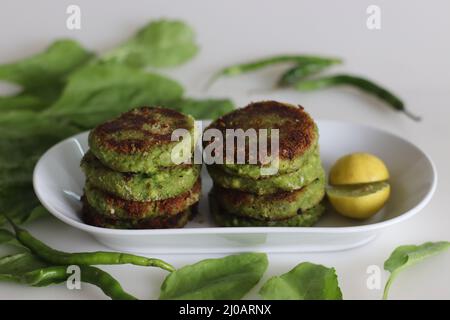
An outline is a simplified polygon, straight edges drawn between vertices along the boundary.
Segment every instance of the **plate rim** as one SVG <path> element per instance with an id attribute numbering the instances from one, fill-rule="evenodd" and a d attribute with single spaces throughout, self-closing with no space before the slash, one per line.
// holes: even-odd
<path id="1" fill-rule="evenodd" d="M 266 234 L 283 233 L 320 233 L 339 234 L 365 232 L 377 230 L 399 223 L 410 218 L 422 210 L 431 200 L 436 190 L 438 177 L 436 167 L 431 157 L 418 146 L 407 139 L 395 133 L 369 125 L 354 122 L 325 119 L 320 119 L 314 120 L 319 123 L 351 124 L 350 125 L 381 132 L 394 138 L 399 139 L 408 144 L 419 151 L 429 163 L 432 171 L 432 181 L 431 186 L 427 193 L 423 198 L 416 206 L 396 217 L 384 221 L 358 226 L 334 227 L 207 227 L 185 228 L 159 229 L 110 229 L 93 226 L 80 222 L 76 221 L 55 209 L 50 206 L 44 199 L 45 195 L 43 195 L 39 189 L 37 176 L 41 167 L 49 153 L 53 151 L 70 140 L 76 140 L 89 133 L 89 131 L 80 132 L 57 143 L 51 147 L 40 157 L 33 170 L 33 188 L 36 195 L 40 202 L 54 217 L 71 226 L 89 233 L 114 236 L 165 235 L 204 234 L 231 234 L 242 233 L 253 234 L 262 233 Z M 195 122 L 205 122 L 211 120 L 198 120 Z"/>

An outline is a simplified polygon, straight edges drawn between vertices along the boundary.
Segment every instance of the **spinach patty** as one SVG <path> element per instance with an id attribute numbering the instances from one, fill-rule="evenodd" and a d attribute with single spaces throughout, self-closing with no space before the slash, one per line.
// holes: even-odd
<path id="1" fill-rule="evenodd" d="M 190 219 L 194 216 L 197 211 L 196 205 L 193 206 L 175 215 L 165 216 L 160 216 L 151 218 L 139 219 L 115 219 L 107 217 L 97 212 L 84 200 L 83 211 L 83 219 L 87 224 L 99 227 L 117 229 L 154 229 L 177 228 L 181 228 L 185 226 Z"/>
<path id="2" fill-rule="evenodd" d="M 99 125 L 90 132 L 88 141 L 92 152 L 104 165 L 116 171 L 123 172 L 154 173 L 159 171 L 161 167 L 171 167 L 176 166 L 171 157 L 173 148 L 179 143 L 185 145 L 187 150 L 193 153 L 195 126 L 194 119 L 175 110 L 156 107 L 141 107 L 127 112 L 114 119 Z M 172 132 L 177 129 L 183 129 L 188 131 L 192 138 L 189 145 L 189 139 L 183 139 L 182 142 L 172 141 Z"/>
<path id="3" fill-rule="evenodd" d="M 94 208 L 98 213 L 110 218 L 121 219 L 139 219 L 156 217 L 161 216 L 170 216 L 175 215 L 191 206 L 199 201 L 201 190 L 201 181 L 199 177 L 193 188 L 188 191 L 174 197 L 162 200 L 150 201 L 139 201 L 125 200 L 96 188 L 87 181 L 84 191 L 86 200 L 92 208 Z"/>
<path id="4" fill-rule="evenodd" d="M 316 156 L 313 157 L 298 170 L 290 173 L 275 175 L 277 176 L 270 176 L 266 178 L 254 179 L 229 174 L 222 171 L 221 166 L 215 165 L 207 166 L 207 169 L 215 184 L 228 189 L 234 189 L 260 195 L 272 194 L 279 192 L 291 191 L 300 189 L 309 184 L 324 174 L 324 171 L 321 164 L 320 157 Z"/>
<path id="5" fill-rule="evenodd" d="M 90 151 L 86 153 L 81 162 L 81 167 L 85 174 L 87 180 L 93 186 L 127 200 L 142 201 L 148 201 L 161 200 L 171 198 L 186 192 L 192 188 L 200 175 L 201 165 L 181 165 L 169 168 L 163 168 L 152 174 L 124 173 L 115 171 L 105 166 Z"/>
<path id="6" fill-rule="evenodd" d="M 325 194 L 325 178 L 323 175 L 310 184 L 298 190 L 282 192 L 260 196 L 249 193 L 231 189 L 227 189 L 217 186 L 213 188 L 214 195 L 220 206 L 228 212 L 235 215 L 261 220 L 281 220 L 296 216 L 299 210 L 304 211 L 316 206 L 323 198 Z"/>
<path id="7" fill-rule="evenodd" d="M 215 221 L 219 226 L 230 227 L 310 227 L 316 223 L 325 211 L 325 208 L 321 203 L 305 211 L 298 211 L 297 215 L 286 219 L 278 220 L 261 220 L 233 215 L 227 212 L 219 205 L 214 196 L 210 194 L 210 198 L 209 200 L 211 213 Z"/>
<path id="8" fill-rule="evenodd" d="M 269 131 L 269 136 L 272 129 L 279 129 L 279 165 L 278 174 L 290 173 L 298 170 L 302 167 L 309 156 L 313 153 L 317 146 L 319 136 L 317 126 L 309 114 L 304 111 L 303 107 L 282 103 L 275 101 L 264 101 L 252 103 L 245 107 L 234 111 L 223 116 L 210 124 L 207 129 L 217 129 L 221 131 L 224 137 L 224 145 L 223 154 L 225 155 L 225 149 L 227 136 L 226 129 L 241 129 L 245 131 L 249 129 L 255 129 L 257 133 L 257 137 L 259 142 L 259 129 L 265 129 Z M 229 163 L 224 162 L 222 170 L 231 174 L 254 179 L 262 178 L 261 169 L 263 166 L 259 158 L 256 164 L 252 164 L 247 156 L 245 164 Z M 204 141 L 204 147 L 209 145 L 212 141 Z M 248 156 L 248 141 L 246 142 L 245 151 Z M 235 154 L 237 151 L 237 144 L 235 143 Z M 268 138 L 268 143 L 270 146 L 270 138 Z"/>

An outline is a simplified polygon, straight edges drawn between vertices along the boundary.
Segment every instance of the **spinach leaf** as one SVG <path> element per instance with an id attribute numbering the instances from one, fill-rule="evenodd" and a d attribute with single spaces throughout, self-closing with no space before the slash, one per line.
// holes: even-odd
<path id="1" fill-rule="evenodd" d="M 16 250 L 15 249 L 16 253 L 21 252 L 25 252 L 29 251 L 29 249 L 25 247 L 18 241 L 13 233 L 8 230 L 0 228 L 0 245 L 5 245 L 5 244 L 14 246 Z M 1 218 L 4 215 L 0 215 Z"/>
<path id="2" fill-rule="evenodd" d="M 15 240 L 15 238 L 14 234 L 9 231 L 5 229 L 0 229 L 0 244 L 9 243 L 14 240 Z"/>
<path id="3" fill-rule="evenodd" d="M 179 65 L 191 59 L 198 52 L 198 47 L 195 42 L 195 35 L 192 29 L 182 21 L 159 20 L 150 23 L 139 30 L 135 36 L 117 48 L 106 54 L 101 58 L 103 62 L 112 63 L 118 63 L 140 68 L 148 66 L 157 67 L 170 67 Z"/>
<path id="4" fill-rule="evenodd" d="M 40 204 L 33 191 L 32 183 L 22 186 L 1 186 L 0 191 L 0 213 L 7 213 L 15 223 L 22 224 L 33 220 L 31 213 Z M 3 215 L 0 215 L 0 225 L 3 225 L 6 221 Z"/>
<path id="5" fill-rule="evenodd" d="M 20 282 L 27 282 L 25 274 L 48 267 L 48 264 L 35 257 L 34 255 L 28 252 L 18 253 L 20 254 L 11 255 L 0 258 L 0 280 L 8 280 Z"/>
<path id="6" fill-rule="evenodd" d="M 280 276 L 273 277 L 264 284 L 260 291 L 260 295 L 265 299 L 288 300 L 342 300 L 342 294 L 338 284 L 338 280 L 334 268 L 328 268 L 324 266 L 305 262 L 298 265 L 290 271 Z"/>
<path id="7" fill-rule="evenodd" d="M 49 109 L 45 110 L 44 115 L 50 118 L 56 117 L 67 122 L 74 124 L 83 129 L 89 129 L 100 123 L 134 107 L 145 105 L 151 105 L 160 104 L 164 101 L 173 100 L 181 98 L 184 89 L 175 81 L 159 75 L 145 72 L 119 65 L 89 65 L 71 75 L 61 96 Z"/>
<path id="8" fill-rule="evenodd" d="M 5 112 L 15 110 L 17 109 L 22 110 L 39 110 L 48 106 L 44 101 L 36 96 L 20 93 L 16 95 L 4 96 L 0 96 L 0 112 Z"/>
<path id="9" fill-rule="evenodd" d="M 163 76 L 142 71 L 133 67 L 151 66 L 155 67 L 174 66 L 185 62 L 194 56 L 198 50 L 192 29 L 181 21 L 160 20 L 148 24 L 131 39 L 116 49 L 98 59 L 73 40 L 59 40 L 50 45 L 45 51 L 14 63 L 0 65 L 0 80 L 11 82 L 22 86 L 22 90 L 19 94 L 10 96 L 0 96 L 0 184 L 0 213 L 6 213 L 18 224 L 29 221 L 47 212 L 39 203 L 32 189 L 32 171 L 37 160 L 50 147 L 59 141 L 80 131 L 89 129 L 131 108 L 144 105 L 157 105 L 171 107 L 200 118 L 214 118 L 232 109 L 232 103 L 227 100 L 196 100 L 183 98 L 183 88 L 176 82 Z M 4 223 L 4 218 L 0 214 L 0 225 Z"/>
<path id="10" fill-rule="evenodd" d="M 198 120 L 203 119 L 211 119 L 213 120 L 233 110 L 234 106 L 233 102 L 227 99 L 205 99 L 201 100 L 189 98 L 185 98 L 180 100 L 164 103 L 166 107 L 174 109 L 186 114 L 189 114 Z"/>
<path id="11" fill-rule="evenodd" d="M 16 111 L 2 114 L 0 118 L 0 152 L 0 225 L 4 223 L 4 218 L 1 214 L 7 214 L 17 223 L 24 223 L 38 216 L 39 211 L 33 211 L 40 204 L 35 196 L 32 184 L 32 174 L 35 163 L 43 153 L 50 147 L 62 139 L 78 132 L 78 129 L 53 121 L 41 117 L 39 113 L 28 111 Z"/>
<path id="12" fill-rule="evenodd" d="M 188 265 L 173 272 L 167 276 L 163 283 L 161 288 L 160 299 L 192 299 L 196 300 L 201 299 L 241 299 L 250 289 L 256 285 L 267 268 L 268 262 L 266 254 L 260 253 L 244 253 L 246 254 L 233 255 L 218 259 L 206 259 L 192 265 Z"/>
<path id="13" fill-rule="evenodd" d="M 25 92 L 34 96 L 42 98 L 47 101 L 54 100 L 60 91 L 63 85 L 64 79 L 68 74 L 84 64 L 94 56 L 82 47 L 74 40 L 63 39 L 54 42 L 44 51 L 35 55 L 13 63 L 0 65 L 0 80 L 11 82 L 22 86 Z"/>
<path id="14" fill-rule="evenodd" d="M 384 269 L 391 273 L 389 278 L 385 286 L 384 290 L 383 299 L 387 299 L 389 290 L 391 286 L 393 281 L 396 277 L 402 270 L 419 262 L 428 257 L 439 253 L 446 250 L 450 247 L 450 242 L 444 241 L 439 242 L 428 242 L 421 245 L 407 245 L 401 246 L 395 249 L 390 256 L 384 263 Z"/>

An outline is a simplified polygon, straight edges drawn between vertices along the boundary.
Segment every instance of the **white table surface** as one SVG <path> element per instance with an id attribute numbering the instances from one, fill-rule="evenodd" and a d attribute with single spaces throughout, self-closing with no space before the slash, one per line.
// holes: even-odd
<path id="1" fill-rule="evenodd" d="M 137 28 L 151 19 L 160 17 L 179 18 L 189 22 L 196 30 L 201 50 L 194 60 L 179 68 L 162 71 L 185 84 L 188 94 L 195 97 L 231 97 L 239 107 L 251 101 L 270 99 L 302 104 L 314 117 L 344 120 L 369 124 L 404 136 L 424 149 L 435 162 L 439 177 L 437 192 L 429 205 L 419 214 L 410 220 L 390 228 L 367 246 L 343 252 L 308 254 L 297 253 L 269 255 L 270 265 L 263 281 L 270 276 L 286 272 L 300 262 L 309 261 L 335 267 L 345 299 L 377 299 L 381 297 L 381 290 L 369 290 L 366 285 L 366 268 L 373 263 L 380 266 L 394 248 L 403 244 L 419 244 L 426 241 L 450 240 L 449 192 L 450 188 L 450 39 L 450 1 L 413 1 L 401 0 L 291 1 L 239 0 L 217 1 L 197 0 L 123 1 L 119 2 L 78 0 L 74 1 L 44 0 L 34 2 L 22 0 L 0 1 L 0 62 L 8 62 L 41 50 L 53 39 L 63 37 L 74 37 L 93 50 L 102 51 L 125 39 Z M 263 88 L 269 88 L 279 70 L 275 68 L 249 75 L 221 80 L 206 94 L 202 89 L 206 80 L 217 68 L 233 63 L 277 53 L 303 53 L 307 52 L 342 56 L 347 63 L 338 69 L 361 74 L 379 81 L 395 91 L 404 99 L 411 110 L 422 115 L 424 119 L 421 123 L 415 123 L 399 113 L 395 113 L 376 101 L 351 90 L 335 89 L 306 94 L 288 90 L 259 93 L 251 92 Z M 450 252 L 429 259 L 400 275 L 391 289 L 391 299 L 450 299 Z M 46 218 L 27 226 L 35 235 L 54 247 L 68 251 L 96 250 L 106 249 L 87 235 L 51 218 Z M 0 283 L 0 299 L 104 299 L 104 295 L 95 287 L 84 285 L 81 290 L 68 291 L 63 284 L 39 289 L 8 283 Z M 157 298 L 160 285 L 165 275 L 164 271 L 128 266 L 108 266 L 104 268 L 120 280 L 126 290 L 141 298 Z M 82 12 L 82 29 L 74 31 L 65 28 L 66 8 L 69 4 L 79 4 Z M 366 7 L 374 3 L 381 7 L 381 30 L 371 31 L 366 28 Z M 214 255 L 168 255 L 160 257 L 179 267 Z M 257 298 L 258 284 L 247 298 Z M 1 85 L 0 90 L 7 92 L 12 90 L 11 86 Z M 388 273 L 382 272 L 383 282 Z"/>

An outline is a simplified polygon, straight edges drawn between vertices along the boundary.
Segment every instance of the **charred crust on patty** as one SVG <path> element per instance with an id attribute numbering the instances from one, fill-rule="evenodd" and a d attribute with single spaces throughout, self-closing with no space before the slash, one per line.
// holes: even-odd
<path id="1" fill-rule="evenodd" d="M 219 195 L 220 193 L 222 200 L 231 203 L 238 206 L 241 205 L 250 204 L 256 195 L 248 192 L 232 189 L 224 188 L 218 185 L 214 185 L 214 189 Z M 291 191 L 282 191 L 275 193 L 258 196 L 264 201 L 271 202 L 277 201 L 292 202 L 296 200 L 299 195 L 305 192 L 306 187 L 297 190 Z"/>
<path id="2" fill-rule="evenodd" d="M 186 224 L 188 219 L 182 222 L 183 219 L 190 216 L 190 212 L 184 211 L 175 215 L 167 216 L 161 216 L 133 221 L 134 220 L 121 220 L 109 218 L 95 212 L 93 208 L 87 205 L 83 207 L 83 219 L 87 224 L 99 227 L 105 227 L 109 228 L 114 227 L 121 227 L 124 223 L 129 224 L 128 228 L 139 229 L 157 229 L 178 228 L 182 227 Z"/>
<path id="3" fill-rule="evenodd" d="M 91 133 L 92 138 L 105 148 L 123 154 L 129 154 L 142 152 L 146 151 L 154 146 L 171 143 L 172 132 L 177 129 L 185 129 L 189 131 L 193 129 L 193 122 L 191 118 L 175 110 L 158 107 L 139 107 L 131 110 L 122 114 L 118 117 L 102 124 L 93 129 Z M 120 138 L 116 135 L 121 135 L 125 132 L 131 132 L 139 137 Z"/>
<path id="4" fill-rule="evenodd" d="M 163 200 L 147 201 L 141 201 L 125 200 L 108 192 L 102 191 L 94 187 L 101 195 L 102 199 L 109 208 L 121 209 L 127 213 L 127 219 L 144 219 L 146 215 L 149 211 L 157 212 L 168 216 L 175 215 L 184 210 L 192 204 L 192 202 L 197 202 L 201 192 L 201 179 L 199 178 L 191 189 L 177 196 Z"/>
<path id="5" fill-rule="evenodd" d="M 220 130 L 225 135 L 226 129 L 241 129 L 246 130 L 252 128 L 258 131 L 258 129 L 279 129 L 279 153 L 280 159 L 291 160 L 304 154 L 307 150 L 311 148 L 317 139 L 316 126 L 313 120 L 301 105 L 296 106 L 275 101 L 262 101 L 251 103 L 245 107 L 234 111 L 221 117 L 210 124 L 206 130 L 212 128 Z M 213 141 L 205 141 L 204 146 L 209 145 Z"/>

